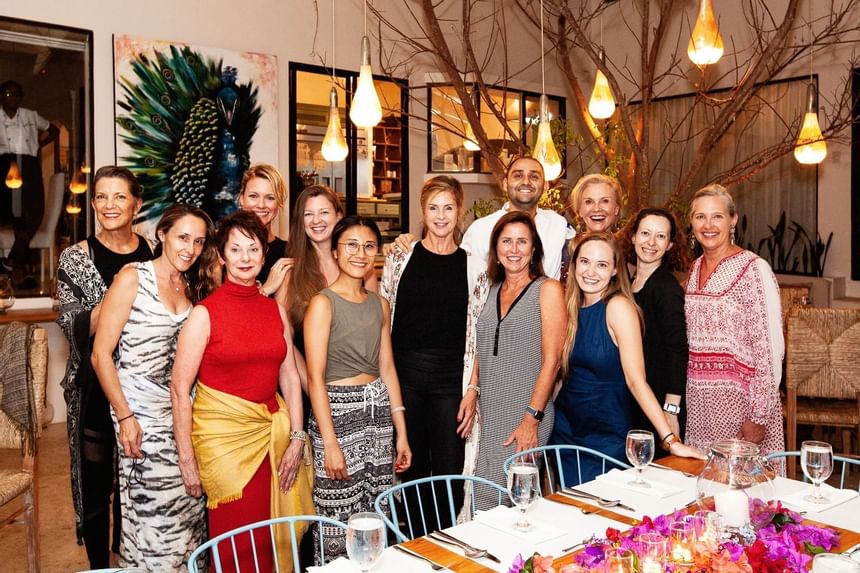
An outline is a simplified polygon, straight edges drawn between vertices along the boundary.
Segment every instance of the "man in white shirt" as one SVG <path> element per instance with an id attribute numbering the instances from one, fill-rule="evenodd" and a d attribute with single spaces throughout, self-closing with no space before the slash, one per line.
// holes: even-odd
<path id="1" fill-rule="evenodd" d="M 527 211 L 534 219 L 544 250 L 543 265 L 544 271 L 549 278 L 560 279 L 562 256 L 567 240 L 572 239 L 576 234 L 565 218 L 552 210 L 540 209 L 537 205 L 546 188 L 543 168 L 539 161 L 529 156 L 519 156 L 511 160 L 501 189 L 506 193 L 508 200 L 500 209 L 489 215 L 475 220 L 466 231 L 460 245 L 468 254 L 467 269 L 470 288 L 476 284 L 479 276 L 487 267 L 490 238 L 493 227 L 504 214 L 510 211 Z M 404 233 L 395 240 L 394 247 L 408 252 L 415 238 L 412 234 Z"/>
<path id="2" fill-rule="evenodd" d="M 467 260 L 469 284 L 474 286 L 480 273 L 486 271 L 490 239 L 493 227 L 504 214 L 510 211 L 519 211 L 528 212 L 534 219 L 544 250 L 543 267 L 546 274 L 549 278 L 560 279 L 562 254 L 567 240 L 573 238 L 575 232 L 564 217 L 553 211 L 538 208 L 537 205 L 546 187 L 543 168 L 539 161 L 531 157 L 523 156 L 512 159 L 501 187 L 509 199 L 498 211 L 474 221 L 465 232 L 460 246 L 470 255 Z"/>
<path id="3" fill-rule="evenodd" d="M 54 140 L 59 134 L 58 128 L 42 117 L 36 111 L 19 107 L 24 95 L 21 85 L 14 81 L 6 81 L 0 85 L 0 223 L 12 225 L 15 230 L 15 244 L 6 259 L 22 266 L 29 258 L 29 241 L 40 225 L 44 209 L 44 191 L 39 154 L 40 148 Z M 23 184 L 16 192 L 21 196 L 20 211 L 12 212 L 12 190 L 6 187 L 6 177 L 13 161 L 17 163 Z"/>

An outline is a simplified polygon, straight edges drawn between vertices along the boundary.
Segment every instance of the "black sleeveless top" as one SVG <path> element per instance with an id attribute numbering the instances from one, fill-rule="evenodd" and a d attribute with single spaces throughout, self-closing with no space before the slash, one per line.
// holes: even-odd
<path id="1" fill-rule="evenodd" d="M 105 246 L 93 235 L 87 238 L 88 253 L 94 265 L 108 288 L 110 287 L 115 276 L 127 263 L 140 262 L 151 260 L 153 256 L 149 243 L 144 237 L 138 235 L 138 247 L 130 253 L 116 253 Z"/>

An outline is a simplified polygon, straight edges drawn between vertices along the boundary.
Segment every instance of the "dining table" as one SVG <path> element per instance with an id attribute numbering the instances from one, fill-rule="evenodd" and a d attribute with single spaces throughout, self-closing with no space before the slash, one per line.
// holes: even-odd
<path id="1" fill-rule="evenodd" d="M 533 527 L 529 532 L 521 533 L 512 528 L 518 510 L 504 506 L 476 513 L 473 519 L 446 529 L 446 533 L 465 543 L 486 550 L 497 558 L 498 563 L 485 557 L 469 558 L 462 549 L 423 537 L 404 542 L 399 546 L 430 560 L 436 567 L 393 546 L 386 548 L 380 561 L 371 569 L 372 573 L 445 570 L 460 573 L 507 573 L 518 554 L 525 559 L 535 553 L 552 557 L 555 568 L 574 562 L 575 556 L 592 536 L 605 539 L 607 527 L 622 531 L 639 524 L 645 515 L 653 518 L 679 510 L 698 511 L 696 480 L 704 465 L 704 461 L 668 456 L 644 468 L 643 477 L 653 486 L 642 492 L 628 486 L 635 470 L 614 470 L 576 487 L 577 495 L 558 491 L 537 499 L 528 509 L 527 516 Z M 803 521 L 831 527 L 839 533 L 839 544 L 831 551 L 842 552 L 860 547 L 860 496 L 845 492 L 850 499 L 820 512 L 805 511 Z M 790 509 L 795 509 L 786 500 L 813 486 L 804 482 L 777 477 L 774 481 L 776 496 Z M 354 565 L 342 558 L 325 566 L 312 569 L 319 573 L 359 571 Z M 603 497 L 622 503 L 623 507 L 601 507 L 595 499 Z"/>

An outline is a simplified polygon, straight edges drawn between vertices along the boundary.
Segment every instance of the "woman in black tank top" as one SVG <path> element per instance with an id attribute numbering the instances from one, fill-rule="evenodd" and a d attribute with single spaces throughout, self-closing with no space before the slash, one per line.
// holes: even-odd
<path id="1" fill-rule="evenodd" d="M 91 568 L 105 568 L 109 566 L 110 497 L 114 482 L 114 432 L 108 404 L 90 364 L 91 345 L 98 322 L 101 301 L 117 272 L 128 263 L 152 259 L 152 252 L 147 240 L 132 231 L 132 223 L 141 206 L 142 190 L 133 174 L 125 168 L 106 166 L 97 171 L 94 181 L 93 207 L 100 229 L 96 234 L 64 250 L 60 256 L 57 277 L 60 309 L 57 321 L 70 343 L 70 353 L 62 385 L 67 405 L 72 488 L 77 535 L 85 544 Z M 114 552 L 118 547 L 120 525 L 117 496 L 115 491 L 113 539 Z"/>

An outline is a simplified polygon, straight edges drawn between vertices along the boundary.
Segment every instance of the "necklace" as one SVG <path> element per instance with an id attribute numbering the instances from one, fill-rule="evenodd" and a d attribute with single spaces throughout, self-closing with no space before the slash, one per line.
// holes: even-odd
<path id="1" fill-rule="evenodd" d="M 177 287 L 171 280 L 171 285 L 177 293 L 182 289 L 185 287 L 186 282 L 184 278 L 185 277 L 180 276 L 180 283 Z"/>

